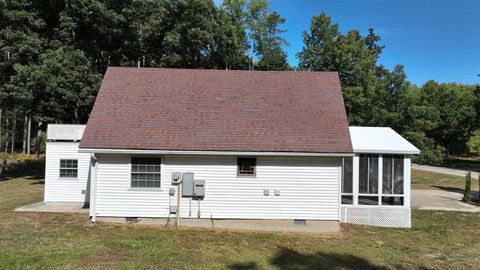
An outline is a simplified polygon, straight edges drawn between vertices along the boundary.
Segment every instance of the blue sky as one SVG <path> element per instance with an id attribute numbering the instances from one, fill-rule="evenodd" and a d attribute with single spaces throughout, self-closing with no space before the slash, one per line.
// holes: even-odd
<path id="1" fill-rule="evenodd" d="M 345 32 L 354 28 L 366 33 L 369 28 L 374 28 L 377 34 L 381 36 L 380 44 L 386 46 L 380 59 L 380 63 L 391 69 L 396 64 L 404 64 L 409 81 L 419 85 L 431 79 L 441 82 L 454 82 L 471 84 L 480 82 L 480 78 L 476 76 L 480 71 L 480 1 L 476 0 L 306 0 L 271 0 L 273 10 L 278 12 L 287 20 L 283 28 L 289 31 L 283 35 L 290 43 L 290 47 L 287 48 L 289 63 L 295 66 L 299 62 L 295 54 L 302 49 L 303 43 L 301 33 L 309 27 L 311 17 L 319 14 L 323 11 L 332 17 L 333 23 L 339 23 L 341 31 Z"/>

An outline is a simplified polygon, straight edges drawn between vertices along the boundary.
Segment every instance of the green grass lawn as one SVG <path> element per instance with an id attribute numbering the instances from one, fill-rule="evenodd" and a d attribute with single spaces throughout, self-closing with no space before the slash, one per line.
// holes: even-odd
<path id="1" fill-rule="evenodd" d="M 465 177 L 456 176 L 439 173 L 430 172 L 426 171 L 412 169 L 412 188 L 417 189 L 443 189 L 464 190 L 465 186 Z M 472 178 L 472 191 L 478 191 L 478 180 Z"/>
<path id="2" fill-rule="evenodd" d="M 41 200 L 43 188 L 36 171 L 23 176 L 16 172 L 15 176 L 0 178 L 0 269 L 129 269 L 136 268 L 165 269 L 475 269 L 480 265 L 480 214 L 432 211 L 413 211 L 413 229 L 391 229 L 362 226 L 350 226 L 338 235 L 329 236 L 296 234 L 262 233 L 198 229 L 180 229 L 126 225 L 90 225 L 86 216 L 77 214 L 28 213 L 10 211 L 15 207 Z"/>

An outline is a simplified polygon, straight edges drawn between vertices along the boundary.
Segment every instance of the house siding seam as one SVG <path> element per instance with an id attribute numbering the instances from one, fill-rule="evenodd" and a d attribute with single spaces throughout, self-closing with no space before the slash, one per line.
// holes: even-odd
<path id="1" fill-rule="evenodd" d="M 90 172 L 90 153 L 78 153 L 79 142 L 46 142 L 45 180 L 44 202 L 88 202 L 89 198 L 89 191 L 87 185 Z M 60 159 L 78 159 L 78 178 L 60 178 L 59 173 Z M 82 194 L 82 190 L 85 190 L 85 194 Z"/>
<path id="2" fill-rule="evenodd" d="M 257 177 L 237 177 L 236 156 L 162 156 L 162 188 L 156 190 L 130 189 L 130 155 L 118 155 L 98 154 L 98 171 L 96 201 L 96 216 L 115 217 L 168 217 L 169 199 L 168 191 L 171 186 L 171 173 L 176 171 L 183 172 L 194 172 L 195 179 L 206 180 L 206 197 L 200 202 L 201 218 L 250 219 L 298 219 L 321 220 L 339 220 L 339 200 L 340 158 L 294 157 L 257 157 Z M 198 210 L 198 201 L 193 200 L 189 210 L 190 198 L 181 198 L 180 214 L 182 218 L 188 218 L 191 211 L 191 218 L 197 218 Z M 270 196 L 264 196 L 263 189 L 270 189 Z M 274 196 L 274 189 L 280 189 L 280 196 Z M 176 196 L 171 198 L 172 204 L 176 204 Z"/>

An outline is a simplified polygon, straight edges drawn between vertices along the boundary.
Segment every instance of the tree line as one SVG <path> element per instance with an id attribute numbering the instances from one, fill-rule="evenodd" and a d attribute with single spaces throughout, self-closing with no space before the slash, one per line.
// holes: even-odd
<path id="1" fill-rule="evenodd" d="M 285 18 L 271 8 L 269 0 L 225 0 L 218 6 L 211 0 L 51 0 L 42 1 L 21 0 L 0 0 L 0 152 L 30 152 L 30 146 L 38 153 L 41 149 L 44 132 L 48 123 L 86 123 L 103 75 L 108 66 L 164 67 L 220 69 L 327 71 L 339 71 L 350 125 L 390 126 L 423 150 L 417 161 L 427 163 L 439 163 L 446 154 L 464 155 L 475 151 L 475 140 L 480 141 L 478 113 L 480 108 L 478 91 L 474 86 L 455 84 L 441 84 L 431 80 L 420 87 L 410 84 L 401 64 L 390 70 L 377 62 L 384 48 L 380 43 L 380 37 L 371 28 L 366 35 L 355 29 L 342 33 L 329 16 L 323 13 L 311 18 L 310 28 L 303 32 L 304 49 L 296 54 L 300 62 L 297 67 L 290 67 L 285 49 L 290 44 L 283 38 Z"/>

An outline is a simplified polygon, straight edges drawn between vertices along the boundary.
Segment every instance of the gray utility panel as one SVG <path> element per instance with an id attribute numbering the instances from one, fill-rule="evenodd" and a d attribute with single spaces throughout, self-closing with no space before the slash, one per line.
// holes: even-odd
<path id="1" fill-rule="evenodd" d="M 205 180 L 196 180 L 195 179 L 194 184 L 193 196 L 200 197 L 204 197 L 205 195 Z"/>
<path id="2" fill-rule="evenodd" d="M 190 172 L 186 172 L 182 174 L 182 196 L 186 197 L 190 197 L 194 195 L 194 173 Z"/>
<path id="3" fill-rule="evenodd" d="M 172 184 L 180 184 L 182 180 L 181 175 L 182 177 L 182 173 L 180 172 L 172 172 Z"/>

